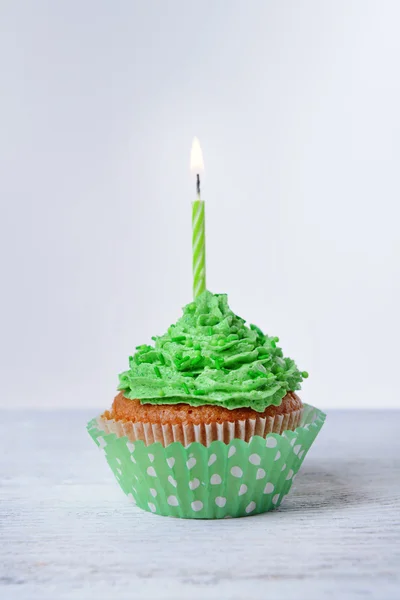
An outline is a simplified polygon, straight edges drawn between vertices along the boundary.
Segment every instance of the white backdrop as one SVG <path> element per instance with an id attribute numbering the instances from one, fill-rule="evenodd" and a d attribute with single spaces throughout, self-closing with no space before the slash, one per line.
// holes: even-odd
<path id="1" fill-rule="evenodd" d="M 325 407 L 400 407 L 397 381 L 399 353 L 400 81 L 399 1 L 395 0 L 278 1 L 258 0 L 112 0 L 2 0 L 0 7 L 0 93 L 1 301 L 1 407 L 93 407 L 94 413 L 110 404 L 118 378 L 135 346 L 162 332 L 180 315 L 180 307 L 191 300 L 191 205 L 195 186 L 188 169 L 192 136 L 200 137 L 206 166 L 203 195 L 207 202 L 208 289 L 229 293 L 232 309 L 280 339 L 284 352 L 311 374 L 302 391 L 303 400 Z"/>

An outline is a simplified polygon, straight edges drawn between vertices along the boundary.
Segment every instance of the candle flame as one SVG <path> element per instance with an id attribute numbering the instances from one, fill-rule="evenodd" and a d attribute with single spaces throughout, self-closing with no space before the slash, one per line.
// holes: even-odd
<path id="1" fill-rule="evenodd" d="M 198 138 L 194 137 L 191 150 L 191 159 L 190 163 L 191 171 L 197 174 L 204 171 L 204 167 L 203 156 L 200 144 Z"/>

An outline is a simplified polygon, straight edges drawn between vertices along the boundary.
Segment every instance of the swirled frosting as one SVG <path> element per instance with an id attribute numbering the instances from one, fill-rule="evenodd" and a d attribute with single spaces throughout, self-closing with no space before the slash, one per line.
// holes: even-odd
<path id="1" fill-rule="evenodd" d="M 119 388 L 127 398 L 138 399 L 143 403 L 158 404 L 185 403 L 194 406 L 211 404 L 231 409 L 247 406 L 261 413 L 270 405 L 279 405 L 286 392 L 300 389 L 301 380 L 309 375 L 304 372 L 300 372 L 292 359 L 284 357 L 281 349 L 277 346 L 278 338 L 266 336 L 256 325 L 245 326 L 245 320 L 233 313 L 228 304 L 227 295 L 206 291 L 183 309 L 183 315 L 175 324 L 170 326 L 166 334 L 158 337 L 153 337 L 154 345 L 141 345 L 136 348 L 136 353 L 129 358 L 129 369 L 119 376 Z"/>

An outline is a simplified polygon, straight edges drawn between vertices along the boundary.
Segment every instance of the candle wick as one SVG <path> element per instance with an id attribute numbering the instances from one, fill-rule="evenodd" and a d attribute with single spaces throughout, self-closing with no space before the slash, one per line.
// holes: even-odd
<path id="1" fill-rule="evenodd" d="M 200 200 L 200 176 L 201 175 L 197 174 L 197 180 L 196 185 L 197 195 Z"/>

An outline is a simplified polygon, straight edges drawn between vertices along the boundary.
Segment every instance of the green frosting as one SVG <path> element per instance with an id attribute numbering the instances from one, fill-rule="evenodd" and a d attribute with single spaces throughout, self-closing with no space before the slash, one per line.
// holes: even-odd
<path id="1" fill-rule="evenodd" d="M 270 405 L 279 405 L 286 392 L 300 389 L 300 382 L 309 375 L 299 371 L 292 359 L 284 357 L 281 349 L 276 344 L 279 338 L 266 336 L 256 325 L 245 326 L 245 320 L 234 314 L 228 306 L 227 295 L 206 291 L 183 309 L 183 316 L 162 336 L 153 338 L 155 346 L 143 345 L 136 348 L 137 352 L 129 358 L 129 370 L 119 375 L 120 383 L 118 389 L 123 391 L 126 398 L 139 399 L 142 403 L 159 404 L 185 403 L 194 406 L 212 404 L 231 409 L 247 406 L 261 413 Z"/>

